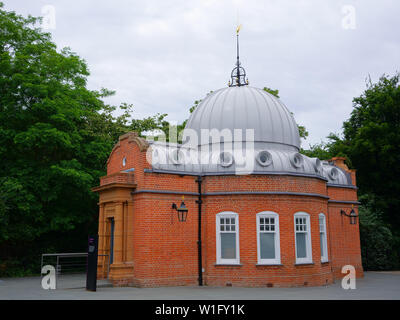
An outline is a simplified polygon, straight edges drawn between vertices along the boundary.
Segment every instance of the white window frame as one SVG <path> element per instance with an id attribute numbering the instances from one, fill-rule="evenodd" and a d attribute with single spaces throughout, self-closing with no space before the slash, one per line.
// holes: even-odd
<path id="1" fill-rule="evenodd" d="M 257 213 L 256 217 L 257 233 L 257 248 L 258 264 L 267 265 L 281 264 L 280 251 L 280 243 L 279 220 L 279 216 L 277 213 L 270 211 L 266 211 Z M 271 231 L 260 231 L 260 218 L 274 218 L 275 224 L 274 222 L 275 229 L 274 227 L 275 239 L 274 238 L 275 246 L 275 258 L 271 259 L 261 259 L 261 251 L 260 234 L 265 232 L 268 233 L 272 233 Z"/>
<path id="2" fill-rule="evenodd" d="M 310 216 L 308 213 L 304 212 L 298 212 L 294 214 L 294 230 L 295 246 L 295 250 L 296 264 L 305 264 L 312 263 L 312 254 L 311 235 L 311 231 Z M 297 246 L 296 235 L 298 231 L 296 231 L 296 218 L 306 218 L 306 257 L 304 258 L 298 258 L 297 255 Z"/>
<path id="3" fill-rule="evenodd" d="M 240 259 L 239 236 L 239 216 L 238 214 L 234 212 L 227 211 L 225 212 L 221 212 L 216 215 L 216 256 L 217 264 L 240 264 Z M 236 238 L 236 258 L 234 259 L 223 259 L 221 256 L 221 235 L 220 226 L 220 219 L 222 218 L 235 218 L 235 231 L 234 231 L 236 235 L 235 240 Z"/>
<path id="4" fill-rule="evenodd" d="M 321 255 L 321 262 L 327 262 L 328 260 L 328 252 L 327 239 L 326 222 L 326 218 L 325 214 L 321 213 L 320 213 L 318 218 L 319 228 L 319 235 L 321 238 L 321 233 L 323 233 L 323 237 L 324 237 L 322 242 L 323 248 L 324 256 Z M 323 218 L 323 224 L 321 227 L 320 219 Z M 321 244 L 321 241 L 320 242 Z"/>

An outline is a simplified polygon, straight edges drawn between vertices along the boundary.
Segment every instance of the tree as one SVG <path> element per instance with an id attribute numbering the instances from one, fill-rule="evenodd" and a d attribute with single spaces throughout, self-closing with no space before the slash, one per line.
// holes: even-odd
<path id="1" fill-rule="evenodd" d="M 341 157 L 346 157 L 346 164 L 351 168 L 351 161 L 346 153 L 347 146 L 344 141 L 339 135 L 334 133 L 330 133 L 327 137 L 327 142 L 321 141 L 321 143 L 310 145 L 308 149 L 301 149 L 301 153 L 302 153 L 309 157 L 314 157 L 318 158 L 322 160 L 328 160 L 334 157 L 340 156 Z"/>
<path id="2" fill-rule="evenodd" d="M 119 135 L 129 130 L 129 105 L 123 104 L 120 108 L 126 112 L 120 117 L 112 116 L 117 107 L 105 105 L 101 98 L 114 94 L 108 90 L 92 91 L 85 88 L 89 73 L 86 62 L 68 48 L 58 51 L 49 34 L 42 31 L 38 26 L 41 19 L 29 16 L 25 18 L 13 12 L 6 12 L 0 2 L 0 195 L 0 276 L 38 271 L 39 254 L 49 250 L 85 249 L 87 233 L 97 231 L 97 196 L 90 189 L 97 184 L 100 176 L 105 174 L 105 164 L 111 150 Z"/>
<path id="3" fill-rule="evenodd" d="M 384 75 L 373 85 L 369 79 L 365 92 L 353 100 L 354 108 L 349 119 L 343 123 L 344 133 L 344 150 L 357 170 L 358 184 L 363 193 L 373 193 L 378 200 L 383 211 L 382 218 L 387 222 L 395 226 L 398 234 L 400 229 L 400 216 L 396 213 L 400 212 L 400 179 L 400 165 L 400 99 L 399 72 L 391 77 Z"/>
<path id="4" fill-rule="evenodd" d="M 328 141 L 311 146 L 309 150 L 301 150 L 308 156 L 327 159 L 337 156 L 346 156 L 348 167 L 357 169 L 357 184 L 359 188 L 359 198 L 368 200 L 360 208 L 360 230 L 364 267 L 372 269 L 385 269 L 400 266 L 400 257 L 390 253 L 399 251 L 400 245 L 400 217 L 398 213 L 400 209 L 400 182 L 398 178 L 400 174 L 400 99 L 399 72 L 392 77 L 384 75 L 374 85 L 369 78 L 366 85 L 366 89 L 362 95 L 353 99 L 353 108 L 350 118 L 343 123 L 343 137 L 332 133 L 327 137 Z M 379 247 L 384 249 L 379 251 Z"/>
<path id="5" fill-rule="evenodd" d="M 361 195 L 359 199 L 362 203 L 359 208 L 359 221 L 360 227 L 361 249 L 364 270 L 388 270 L 395 267 L 395 261 L 398 260 L 398 254 L 396 250 L 394 250 L 393 236 L 389 226 L 382 221 L 382 211 L 376 207 L 376 203 L 378 202 L 372 194 Z"/>

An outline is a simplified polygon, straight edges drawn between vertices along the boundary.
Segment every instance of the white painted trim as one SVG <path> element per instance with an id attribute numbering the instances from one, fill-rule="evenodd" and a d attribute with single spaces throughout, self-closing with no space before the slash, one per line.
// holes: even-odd
<path id="1" fill-rule="evenodd" d="M 280 235 L 279 220 L 279 216 L 277 213 L 270 211 L 262 211 L 264 212 L 257 213 L 256 217 L 257 237 L 257 257 L 258 265 L 277 265 L 281 264 L 280 251 Z M 260 227 L 259 220 L 261 218 L 274 218 L 275 220 L 275 259 L 261 259 L 260 233 L 260 230 L 259 225 Z"/>
<path id="2" fill-rule="evenodd" d="M 294 214 L 294 220 L 293 218 L 294 226 L 294 230 L 295 250 L 296 264 L 305 264 L 312 263 L 312 256 L 311 235 L 311 231 L 310 216 L 308 213 L 304 212 L 298 212 Z M 297 258 L 297 254 L 296 227 L 296 217 L 305 217 L 306 219 L 307 230 L 306 235 L 307 233 L 306 240 L 306 257 L 304 258 Z"/>
<path id="3" fill-rule="evenodd" d="M 321 254 L 321 262 L 325 262 L 329 261 L 328 258 L 328 254 L 327 237 L 326 221 L 326 217 L 325 214 L 321 213 L 320 213 L 318 217 L 318 228 L 319 226 L 319 221 L 320 217 L 323 217 L 324 221 L 324 229 L 323 234 L 324 232 L 323 246 L 324 246 L 323 250 L 325 254 L 323 257 Z M 319 236 L 320 234 L 320 229 L 319 231 Z"/>
<path id="4" fill-rule="evenodd" d="M 225 212 L 221 212 L 216 215 L 216 263 L 219 264 L 224 264 L 239 265 L 240 263 L 240 259 L 239 236 L 239 216 L 238 214 L 234 212 L 227 211 Z M 220 233 L 221 235 L 220 228 L 220 218 L 228 218 L 231 217 L 235 218 L 236 250 L 236 259 L 222 259 L 221 256 L 221 240 Z"/>

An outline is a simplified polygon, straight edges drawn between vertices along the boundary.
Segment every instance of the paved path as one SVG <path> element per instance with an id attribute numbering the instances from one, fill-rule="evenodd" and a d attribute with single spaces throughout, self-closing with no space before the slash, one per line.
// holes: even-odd
<path id="1" fill-rule="evenodd" d="M 85 290 L 85 275 L 60 276 L 57 290 L 42 290 L 41 285 L 41 277 L 13 278 L 0 278 L 0 299 L 44 299 L 48 300 L 73 299 L 83 300 L 88 299 L 128 299 L 171 300 L 202 299 L 206 300 L 241 299 L 261 299 L 265 300 L 276 299 L 391 299 L 400 300 L 400 272 L 365 272 L 365 278 L 357 280 L 356 290 L 345 290 L 341 288 L 340 281 L 330 286 L 299 288 L 250 288 L 228 287 L 168 287 L 156 288 L 112 287 L 105 281 L 98 281 L 99 286 L 96 292 L 89 292 Z"/>

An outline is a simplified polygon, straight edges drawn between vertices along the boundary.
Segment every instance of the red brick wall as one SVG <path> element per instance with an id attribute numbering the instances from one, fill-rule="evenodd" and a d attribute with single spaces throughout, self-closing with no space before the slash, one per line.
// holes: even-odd
<path id="1" fill-rule="evenodd" d="M 206 282 L 210 285 L 225 285 L 229 283 L 242 286 L 265 286 L 269 285 L 278 286 L 287 286 L 312 285 L 318 285 L 332 282 L 331 268 L 321 264 L 320 257 L 318 220 L 318 214 L 327 212 L 327 201 L 319 199 L 293 196 L 234 196 L 207 197 L 205 208 L 205 222 L 206 269 Z M 216 266 L 216 230 L 215 226 L 217 213 L 223 211 L 233 211 L 239 215 L 240 262 L 243 266 Z M 263 211 L 272 211 L 279 214 L 280 236 L 281 266 L 257 266 L 257 249 L 256 214 Z M 301 211 L 310 213 L 313 265 L 295 266 L 295 257 L 294 213 Z"/>

